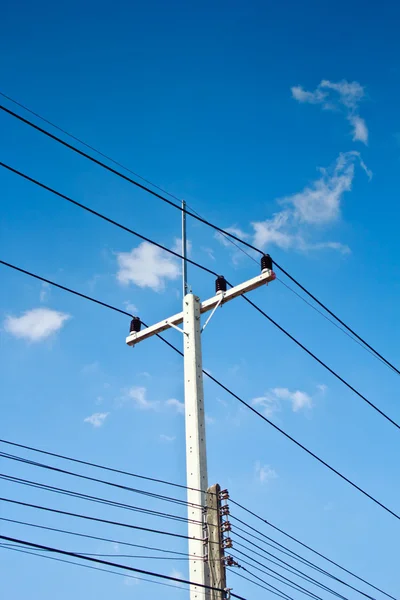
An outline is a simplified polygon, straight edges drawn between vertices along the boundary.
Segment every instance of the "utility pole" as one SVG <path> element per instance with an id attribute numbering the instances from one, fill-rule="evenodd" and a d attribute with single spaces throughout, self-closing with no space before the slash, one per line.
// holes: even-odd
<path id="1" fill-rule="evenodd" d="M 204 517 L 206 505 L 206 492 L 208 487 L 207 472 L 205 421 L 201 335 L 218 308 L 222 305 L 275 279 L 275 275 L 272 269 L 272 260 L 268 254 L 261 257 L 261 274 L 228 290 L 226 280 L 220 275 L 216 281 L 216 294 L 203 302 L 192 293 L 186 293 L 183 300 L 183 311 L 142 330 L 140 318 L 135 316 L 131 322 L 130 335 L 125 339 L 128 345 L 133 346 L 146 339 L 172 328 L 179 330 L 184 335 L 184 373 L 186 452 L 188 519 L 188 548 L 191 559 L 189 563 L 190 580 L 194 582 L 190 587 L 190 600 L 204 600 L 204 589 L 195 584 L 218 586 L 212 571 L 211 581 L 209 564 L 206 560 L 206 525 Z M 211 312 L 201 328 L 200 316 L 207 312 Z M 183 323 L 183 330 L 178 326 Z"/>
<path id="2" fill-rule="evenodd" d="M 220 487 L 217 483 L 208 488 L 207 493 L 206 521 L 207 527 L 207 560 L 209 567 L 211 586 L 220 589 L 226 590 L 226 571 L 224 559 L 224 549 L 223 544 L 222 521 Z M 225 596 L 223 593 L 215 590 L 210 590 L 210 600 L 224 600 Z"/>

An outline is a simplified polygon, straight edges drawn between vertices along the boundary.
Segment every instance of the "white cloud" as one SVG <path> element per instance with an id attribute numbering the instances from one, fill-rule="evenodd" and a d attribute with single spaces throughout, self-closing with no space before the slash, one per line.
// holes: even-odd
<path id="1" fill-rule="evenodd" d="M 232 226 L 224 229 L 224 231 L 244 240 L 250 236 L 241 229 L 236 226 Z M 216 239 L 223 245 L 227 247 L 231 246 L 233 242 L 237 243 L 229 237 L 218 231 L 214 235 L 215 239 Z"/>
<path id="2" fill-rule="evenodd" d="M 353 127 L 353 141 L 360 141 L 367 144 L 368 140 L 368 130 L 364 119 L 357 115 L 351 115 L 347 118 Z"/>
<path id="3" fill-rule="evenodd" d="M 176 237 L 173 245 L 170 249 L 180 255 L 182 255 L 182 238 L 180 238 Z M 186 243 L 187 247 L 187 255 L 190 256 L 192 252 L 192 244 L 191 240 L 187 239 Z"/>
<path id="4" fill-rule="evenodd" d="M 180 267 L 177 259 L 168 255 L 161 249 L 147 242 L 143 242 L 137 247 L 128 252 L 117 253 L 117 259 L 119 268 L 117 274 L 117 278 L 120 283 L 125 284 L 133 283 L 143 288 L 148 287 L 159 292 L 164 290 L 166 280 L 174 280 L 178 278 L 180 274 Z"/>
<path id="5" fill-rule="evenodd" d="M 347 153 L 345 154 L 340 154 L 334 167 L 333 172 L 322 171 L 322 176 L 301 192 L 281 200 L 282 203 L 291 204 L 294 208 L 294 218 L 301 223 L 319 224 L 323 224 L 331 222 L 337 219 L 339 214 L 341 200 L 344 193 L 351 190 L 354 174 L 354 153 Z"/>
<path id="6" fill-rule="evenodd" d="M 140 409 L 145 410 L 156 410 L 159 405 L 159 401 L 149 401 L 147 398 L 147 389 L 142 386 L 132 386 L 127 390 L 125 394 L 124 399 L 133 400 L 135 406 Z"/>
<path id="7" fill-rule="evenodd" d="M 40 296 L 40 302 L 44 303 L 45 302 L 47 301 L 50 294 L 50 284 L 46 283 L 48 282 L 43 282 L 41 287 Z"/>
<path id="8" fill-rule="evenodd" d="M 263 484 L 277 478 L 278 476 L 275 470 L 268 465 L 262 465 L 258 460 L 255 466 L 255 472 L 259 482 Z"/>
<path id="9" fill-rule="evenodd" d="M 210 416 L 211 415 L 205 414 L 205 423 L 209 425 L 211 425 L 215 424 L 215 418 Z"/>
<path id="10" fill-rule="evenodd" d="M 296 249 L 304 252 L 328 249 L 335 250 L 345 254 L 350 252 L 349 246 L 332 241 L 314 243 L 307 240 L 313 229 L 333 223 L 339 219 L 344 193 L 351 191 L 355 173 L 355 167 L 357 163 L 370 179 L 373 175 L 362 160 L 359 153 L 355 151 L 350 151 L 339 155 L 332 167 L 328 169 L 320 169 L 321 176 L 306 187 L 300 192 L 280 199 L 278 204 L 285 205 L 284 209 L 274 214 L 271 219 L 251 223 L 254 231 L 253 244 L 260 248 L 265 248 L 275 245 L 283 250 Z"/>
<path id="11" fill-rule="evenodd" d="M 176 440 L 176 436 L 169 436 L 164 434 L 160 434 L 160 440 L 166 442 L 170 443 Z"/>
<path id="12" fill-rule="evenodd" d="M 365 96 L 365 89 L 357 81 L 349 82 L 345 80 L 338 82 L 332 82 L 328 80 L 322 80 L 316 89 L 312 92 L 304 90 L 303 86 L 295 86 L 291 88 L 293 98 L 302 103 L 319 104 L 326 110 L 338 110 L 343 108 L 347 118 L 352 127 L 353 141 L 360 141 L 367 145 L 368 141 L 368 129 L 366 124 L 359 114 L 359 104 Z"/>
<path id="13" fill-rule="evenodd" d="M 95 362 L 89 363 L 87 364 L 82 367 L 81 372 L 82 374 L 87 375 L 98 374 L 100 370 L 100 365 L 98 361 L 93 361 Z"/>
<path id="14" fill-rule="evenodd" d="M 291 403 L 293 412 L 297 412 L 301 410 L 306 408 L 310 409 L 313 405 L 311 396 L 304 392 L 297 390 L 292 392 L 287 388 L 274 388 L 270 391 L 275 395 L 276 398 L 280 399 L 289 400 Z"/>
<path id="15" fill-rule="evenodd" d="M 328 388 L 328 386 L 324 384 L 319 384 L 316 386 L 319 391 L 323 394 L 325 394 Z"/>
<path id="16" fill-rule="evenodd" d="M 176 412 L 180 414 L 184 414 L 185 410 L 185 406 L 184 403 L 176 399 L 170 399 L 166 401 L 166 405 L 176 410 Z"/>
<path id="17" fill-rule="evenodd" d="M 291 391 L 287 388 L 280 388 L 276 387 L 271 389 L 263 396 L 252 399 L 252 405 L 261 409 L 264 415 L 270 418 L 282 409 L 282 400 L 290 401 L 293 412 L 298 412 L 302 410 L 311 409 L 313 405 L 311 396 L 305 392 L 299 390 Z"/>
<path id="18" fill-rule="evenodd" d="M 124 305 L 126 309 L 131 315 L 137 315 L 139 311 L 138 312 L 138 308 L 135 305 L 128 301 L 126 301 L 125 300 Z"/>
<path id="19" fill-rule="evenodd" d="M 84 421 L 90 424 L 94 427 L 97 428 L 101 427 L 104 423 L 106 418 L 107 418 L 109 414 L 108 412 L 106 413 L 94 413 L 90 416 L 85 418 Z"/>
<path id="20" fill-rule="evenodd" d="M 302 103 L 318 104 L 324 101 L 326 97 L 326 93 L 325 93 L 318 89 L 313 92 L 308 91 L 304 90 L 302 86 L 293 86 L 291 89 L 292 95 L 295 99 Z"/>
<path id="21" fill-rule="evenodd" d="M 7 316 L 4 323 L 4 327 L 6 331 L 15 337 L 25 339 L 32 342 L 37 342 L 45 339 L 60 330 L 65 322 L 70 318 L 70 315 L 46 308 L 37 308 L 25 312 L 21 317 Z"/>
<path id="22" fill-rule="evenodd" d="M 178 579 L 182 579 L 184 578 L 183 573 L 177 570 L 178 569 L 173 569 L 170 574 L 170 576 Z M 183 584 L 179 582 L 171 582 L 171 584 L 176 586 L 177 587 L 183 587 Z"/>
<path id="23" fill-rule="evenodd" d="M 265 416 L 269 418 L 273 416 L 273 415 L 281 410 L 280 404 L 277 398 L 270 394 L 266 394 L 265 396 L 257 397 L 252 400 L 252 405 L 257 408 L 261 410 Z"/>

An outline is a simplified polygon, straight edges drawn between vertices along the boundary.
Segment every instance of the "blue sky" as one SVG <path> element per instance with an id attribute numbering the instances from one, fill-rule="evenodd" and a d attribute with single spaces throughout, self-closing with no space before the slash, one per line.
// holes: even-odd
<path id="1" fill-rule="evenodd" d="M 255 241 L 394 363 L 399 364 L 398 202 L 399 134 L 398 97 L 400 86 L 398 26 L 399 8 L 393 1 L 370 7 L 360 2 L 224 2 L 193 5 L 181 2 L 116 3 L 19 3 L 7 6 L 0 26 L 1 90 L 180 197 L 202 215 Z M 185 483 L 182 360 L 154 338 L 132 350 L 125 345 L 129 319 L 3 268 L 1 272 L 1 437 L 169 480 Z M 398 437 L 393 428 L 240 299 L 219 310 L 203 337 L 204 367 L 300 441 L 390 507 L 398 511 Z M 212 384 L 205 381 L 210 481 L 228 487 L 233 497 L 312 546 L 395 594 L 400 588 L 395 577 L 397 522 L 310 458 Z M 180 310 L 181 292 L 179 264 L 133 237 L 1 170 L 1 258 L 124 309 L 133 305 L 142 319 L 152 323 Z M 171 248 L 180 236 L 180 213 L 1 113 L 1 160 Z M 400 420 L 397 377 L 276 281 L 251 296 L 259 305 L 396 421 Z M 128 585 L 123 579 L 1 551 L 7 574 L 2 583 L 8 595 L 19 600 L 38 589 L 42 600 L 94 594 L 99 598 L 150 598 L 158 590 L 151 584 Z M 258 274 L 258 266 L 216 238 L 213 231 L 191 220 L 187 225 L 193 258 L 237 283 Z M 136 522 L 135 515 L 1 482 L 5 496 Z M 3 505 L 4 516 L 78 529 L 81 525 Z M 203 300 L 213 294 L 213 278 L 189 266 L 189 283 Z M 2 472 L 65 486 L 66 479 L 3 463 Z M 61 538 L 2 523 L 4 534 L 60 544 Z M 185 563 L 141 561 L 145 568 L 186 575 Z M 236 592 L 258 599 L 264 592 L 230 576 Z M 68 541 L 71 550 L 105 552 L 108 548 L 81 541 Z M 105 496 L 109 491 L 74 482 L 74 489 Z M 109 530 L 104 535 L 134 541 L 130 533 Z M 135 503 L 134 497 L 114 494 L 113 499 Z M 168 340 L 181 345 L 178 332 L 169 332 Z M 165 588 L 165 598 L 177 598 L 177 591 Z M 137 543 L 160 542 L 141 534 Z M 95 535 L 100 529 L 92 525 L 84 530 Z M 156 267 L 162 256 L 162 274 Z"/>

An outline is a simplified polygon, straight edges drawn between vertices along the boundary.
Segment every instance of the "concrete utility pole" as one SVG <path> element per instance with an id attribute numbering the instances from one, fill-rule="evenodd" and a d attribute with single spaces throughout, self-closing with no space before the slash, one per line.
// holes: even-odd
<path id="1" fill-rule="evenodd" d="M 191 293 L 185 295 L 183 301 L 183 311 L 141 331 L 141 321 L 137 316 L 132 319 L 130 333 L 125 342 L 131 346 L 171 328 L 178 329 L 184 336 L 184 374 L 187 482 L 189 554 L 192 559 L 189 563 L 190 580 L 194 582 L 190 589 L 190 600 L 204 600 L 204 588 L 199 588 L 196 584 L 218 586 L 214 576 L 210 581 L 210 566 L 205 560 L 205 524 L 204 514 L 206 506 L 206 493 L 208 486 L 207 473 L 205 421 L 202 362 L 201 335 L 219 306 L 276 279 L 272 267 L 272 261 L 268 254 L 261 258 L 261 274 L 228 290 L 226 280 L 221 276 L 216 279 L 216 295 L 202 302 Z M 201 314 L 211 311 L 202 328 L 200 318 Z M 183 330 L 178 326 L 184 323 Z"/>
<path id="2" fill-rule="evenodd" d="M 210 585 L 213 587 L 226 590 L 226 570 L 224 560 L 223 538 L 221 526 L 222 522 L 221 513 L 220 486 L 216 484 L 207 489 L 207 504 L 206 517 L 208 546 L 208 553 L 207 557 L 208 561 L 210 577 Z M 210 590 L 210 600 L 224 600 L 225 596 L 221 591 Z"/>

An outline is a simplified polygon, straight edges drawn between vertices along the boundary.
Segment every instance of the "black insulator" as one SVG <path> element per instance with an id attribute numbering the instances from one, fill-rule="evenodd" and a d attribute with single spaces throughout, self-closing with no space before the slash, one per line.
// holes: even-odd
<path id="1" fill-rule="evenodd" d="M 272 259 L 269 254 L 266 254 L 262 256 L 261 261 L 261 269 L 263 273 L 264 271 L 265 270 L 273 270 L 273 263 Z"/>
<path id="2" fill-rule="evenodd" d="M 136 333 L 140 332 L 141 328 L 141 322 L 139 318 L 137 317 L 133 317 L 131 321 L 130 328 L 130 333 Z"/>
<path id="3" fill-rule="evenodd" d="M 216 280 L 215 287 L 216 285 L 216 293 L 223 293 L 227 291 L 227 283 L 224 277 L 222 276 L 218 276 Z"/>

